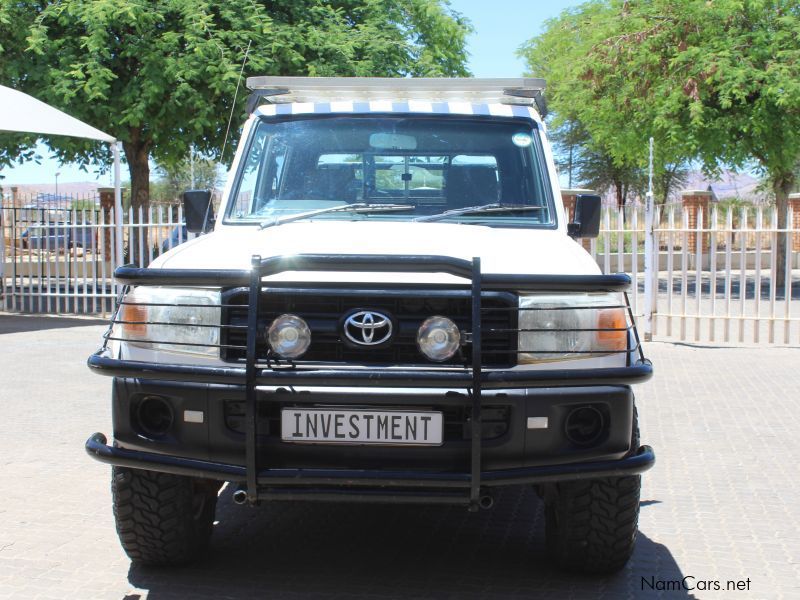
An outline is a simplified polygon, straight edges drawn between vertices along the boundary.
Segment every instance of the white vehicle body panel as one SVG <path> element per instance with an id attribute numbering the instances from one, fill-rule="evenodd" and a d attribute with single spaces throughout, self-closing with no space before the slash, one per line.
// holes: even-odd
<path id="1" fill-rule="evenodd" d="M 313 254 L 439 255 L 469 260 L 480 256 L 482 273 L 489 274 L 593 275 L 601 273 L 598 265 L 580 244 L 566 235 L 566 222 L 554 160 L 546 135 L 545 125 L 534 109 L 526 108 L 528 117 L 535 125 L 533 133 L 540 136 L 555 208 L 556 228 L 508 227 L 446 222 L 381 221 L 362 218 L 348 220 L 342 215 L 299 221 L 260 229 L 257 223 L 229 223 L 224 218 L 236 187 L 236 177 L 254 127 L 260 119 L 271 119 L 281 111 L 275 104 L 257 108 L 244 125 L 241 137 L 226 183 L 214 231 L 191 240 L 161 255 L 150 264 L 150 269 L 249 269 L 252 256 L 268 257 Z M 341 282 L 370 284 L 407 283 L 442 285 L 468 283 L 464 279 L 444 273 L 319 272 L 283 272 L 264 279 L 265 283 L 274 282 L 320 283 Z M 219 359 L 163 350 L 152 350 L 139 346 L 115 342 L 110 345 L 113 354 L 124 359 L 214 366 L 228 364 Z M 580 368 L 618 367 L 626 355 L 593 356 L 579 360 Z M 513 369 L 540 370 L 577 367 L 575 360 L 522 365 Z M 408 115 L 431 113 L 432 102 L 411 100 Z M 448 114 L 473 115 L 470 102 L 450 102 Z M 330 113 L 353 114 L 353 100 L 330 103 Z M 289 115 L 313 114 L 313 103 L 288 105 Z M 510 105 L 488 104 L 492 116 L 512 117 Z M 392 103 L 383 100 L 368 101 L 369 112 L 386 110 Z M 413 392 L 413 388 L 387 389 L 383 393 Z"/>

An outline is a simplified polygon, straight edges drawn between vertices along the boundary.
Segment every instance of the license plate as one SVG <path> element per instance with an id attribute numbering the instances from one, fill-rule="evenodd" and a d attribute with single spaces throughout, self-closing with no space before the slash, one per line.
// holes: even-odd
<path id="1" fill-rule="evenodd" d="M 332 408 L 328 409 L 282 408 L 281 429 L 282 440 L 288 442 L 310 442 L 335 444 L 380 445 L 407 445 L 426 446 L 441 445 L 443 434 L 443 418 L 441 412 L 430 411 L 372 410 L 344 409 Z"/>

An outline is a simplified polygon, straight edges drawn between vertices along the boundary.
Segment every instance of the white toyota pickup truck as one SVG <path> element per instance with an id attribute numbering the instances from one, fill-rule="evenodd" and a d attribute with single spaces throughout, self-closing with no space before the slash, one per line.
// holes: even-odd
<path id="1" fill-rule="evenodd" d="M 111 464 L 114 513 L 122 546 L 134 562 L 180 565 L 197 557 L 209 543 L 218 492 L 227 481 L 235 503 L 247 505 L 289 500 L 457 504 L 472 510 L 490 509 L 498 486 L 534 485 L 545 505 L 548 553 L 562 569 L 602 574 L 622 568 L 633 551 L 639 510 L 640 474 L 655 463 L 653 449 L 640 444 L 632 386 L 653 374 L 641 347 L 626 294 L 631 282 L 625 274 L 603 274 L 576 239 L 598 235 L 600 200 L 598 196 L 579 196 L 571 223 L 561 201 L 558 179 L 539 109 L 545 82 L 535 79 L 387 79 L 250 77 L 249 114 L 217 215 L 205 191 L 184 194 L 188 230 L 204 234 L 160 256 L 146 268 L 123 266 L 114 273 L 123 290 L 101 349 L 88 359 L 91 370 L 112 377 L 113 444 L 101 432 L 91 436 L 85 446 L 92 458 Z"/>

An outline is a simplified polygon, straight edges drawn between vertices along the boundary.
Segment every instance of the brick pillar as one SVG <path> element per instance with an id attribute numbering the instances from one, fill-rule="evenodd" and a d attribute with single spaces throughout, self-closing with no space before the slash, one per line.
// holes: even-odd
<path id="1" fill-rule="evenodd" d="M 594 191 L 586 189 L 562 189 L 561 192 L 562 201 L 567 219 L 567 223 L 574 221 L 576 201 L 578 195 L 587 194 L 595 194 Z M 581 239 L 580 242 L 587 251 L 591 248 L 591 239 Z"/>
<path id="2" fill-rule="evenodd" d="M 792 221 L 790 226 L 793 231 L 792 250 L 795 251 L 800 251 L 800 193 L 793 193 L 788 196 L 788 205 L 792 212 Z"/>
<path id="3" fill-rule="evenodd" d="M 11 206 L 17 208 L 18 196 L 18 187 L 16 186 L 11 186 Z"/>
<path id="4" fill-rule="evenodd" d="M 114 257 L 114 247 L 112 243 L 112 239 L 111 226 L 114 222 L 113 213 L 115 201 L 115 189 L 106 187 L 97 189 L 100 197 L 101 215 L 102 222 L 104 226 L 102 232 L 103 237 L 102 246 L 105 260 L 113 263 Z"/>
<path id="5" fill-rule="evenodd" d="M 710 214 L 710 203 L 712 196 L 712 192 L 703 190 L 686 190 L 681 192 L 681 198 L 683 207 L 688 213 L 688 224 L 689 232 L 687 238 L 687 250 L 691 253 L 695 253 L 697 249 L 697 233 L 693 233 L 692 230 L 696 229 L 698 221 L 698 215 L 702 209 L 703 219 L 702 229 L 708 229 Z M 710 233 L 702 233 L 702 248 L 704 251 L 709 249 L 710 245 Z"/>

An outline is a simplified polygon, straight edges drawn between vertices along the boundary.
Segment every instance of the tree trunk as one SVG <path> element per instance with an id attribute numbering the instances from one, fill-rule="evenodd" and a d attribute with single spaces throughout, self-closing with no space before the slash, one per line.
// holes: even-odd
<path id="1" fill-rule="evenodd" d="M 615 179 L 614 184 L 617 206 L 620 211 L 620 217 L 623 223 L 625 220 L 624 210 L 625 202 L 625 196 L 624 183 L 620 180 Z"/>
<path id="2" fill-rule="evenodd" d="M 616 194 L 617 204 L 618 209 L 623 209 L 625 204 L 625 195 L 623 183 L 619 181 L 615 181 L 614 185 Z"/>
<path id="3" fill-rule="evenodd" d="M 572 178 L 573 170 L 573 153 L 574 145 L 570 144 L 569 148 L 568 177 L 568 188 L 572 190 L 572 186 L 573 176 Z"/>
<path id="4" fill-rule="evenodd" d="M 792 189 L 794 182 L 794 176 L 791 172 L 773 176 L 773 189 L 776 200 L 776 206 L 778 214 L 778 229 L 787 229 L 788 197 Z M 785 285 L 791 285 L 791 280 L 787 283 L 785 279 L 787 255 L 786 251 L 787 233 L 784 231 L 777 234 L 776 260 L 776 273 L 772 273 L 772 280 L 777 293 L 781 291 L 786 291 Z"/>
<path id="5" fill-rule="evenodd" d="M 131 142 L 123 142 L 123 147 L 129 167 L 131 182 L 131 192 L 132 224 L 139 224 L 143 227 L 134 227 L 129 230 L 129 253 L 127 262 L 146 267 L 149 261 L 148 242 L 148 230 L 146 226 L 148 222 L 149 196 L 149 177 L 150 173 L 149 160 L 149 142 L 141 140 L 141 130 L 133 130 L 131 134 Z"/>

